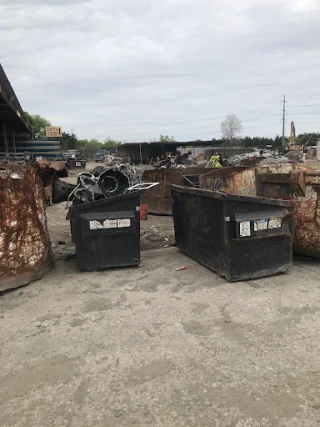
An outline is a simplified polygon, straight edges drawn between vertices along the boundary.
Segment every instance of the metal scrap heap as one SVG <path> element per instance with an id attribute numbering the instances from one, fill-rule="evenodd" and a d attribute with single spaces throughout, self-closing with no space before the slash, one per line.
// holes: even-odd
<path id="1" fill-rule="evenodd" d="M 136 172 L 129 164 L 118 164 L 109 167 L 99 166 L 94 169 L 90 172 L 83 172 L 78 175 L 77 185 L 69 184 L 63 182 L 58 179 L 54 181 L 53 190 L 53 200 L 55 204 L 63 201 L 72 201 L 73 206 L 83 203 L 87 203 L 119 195 L 131 190 L 135 186 L 141 183 L 141 174 Z"/>

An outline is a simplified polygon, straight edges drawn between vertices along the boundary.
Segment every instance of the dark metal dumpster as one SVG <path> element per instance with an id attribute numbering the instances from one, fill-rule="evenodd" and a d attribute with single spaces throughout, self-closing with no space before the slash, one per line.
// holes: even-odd
<path id="1" fill-rule="evenodd" d="M 171 190 L 173 202 L 173 213 L 176 242 L 177 247 L 183 252 L 224 277 L 230 281 L 244 280 L 273 275 L 280 272 L 286 272 L 292 265 L 292 213 L 291 202 L 279 200 L 233 195 L 220 192 L 176 186 L 172 185 Z"/>
<path id="2" fill-rule="evenodd" d="M 76 249 L 76 262 L 79 269 L 84 270 L 103 269 L 111 267 L 126 266 L 134 265 L 138 266 L 140 262 L 140 196 L 143 191 L 132 191 L 134 192 L 124 194 L 109 198 L 70 207 L 68 216 L 71 222 L 72 239 L 75 243 Z"/>

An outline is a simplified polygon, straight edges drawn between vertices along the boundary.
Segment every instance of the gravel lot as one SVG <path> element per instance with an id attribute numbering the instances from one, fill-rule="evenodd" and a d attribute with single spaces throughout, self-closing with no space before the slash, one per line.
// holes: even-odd
<path id="1" fill-rule="evenodd" d="M 142 225 L 146 234 L 152 225 L 159 230 L 161 249 L 143 251 L 141 267 L 82 273 L 78 272 L 71 256 L 74 251 L 70 238 L 63 204 L 48 208 L 49 225 L 57 261 L 56 268 L 40 280 L 20 289 L 0 295 L 0 314 L 1 324 L 0 425 L 4 427 L 54 426 L 83 427 L 179 426 L 202 427 L 265 427 L 269 426 L 308 427 L 320 425 L 320 319 L 319 312 L 320 290 L 320 262 L 297 257 L 290 273 L 253 281 L 230 283 L 185 256 L 173 247 L 172 218 L 152 217 Z M 183 271 L 176 271 L 182 264 L 188 268 Z M 66 245 L 58 245 L 58 241 L 65 241 Z"/>

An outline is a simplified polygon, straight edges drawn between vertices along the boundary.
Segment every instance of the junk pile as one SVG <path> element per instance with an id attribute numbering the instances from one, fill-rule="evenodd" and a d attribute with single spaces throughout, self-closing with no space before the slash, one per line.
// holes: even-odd
<path id="1" fill-rule="evenodd" d="M 102 269 L 123 266 L 138 266 L 140 262 L 140 195 L 147 189 L 158 184 L 141 182 L 141 176 L 129 164 L 120 164 L 108 167 L 97 167 L 90 173 L 83 173 L 78 175 L 78 184 L 72 189 L 68 187 L 61 192 L 61 196 L 67 196 L 67 200 L 72 202 L 67 217 L 71 224 L 72 239 L 76 247 L 76 262 L 79 269 L 84 270 Z"/>
<path id="2" fill-rule="evenodd" d="M 48 161 L 47 159 L 44 159 L 36 161 L 40 168 L 39 173 L 44 185 L 45 189 L 45 194 L 48 205 L 52 203 L 52 184 L 55 179 L 61 177 L 61 178 L 68 177 L 68 169 L 66 161 Z"/>
<path id="3" fill-rule="evenodd" d="M 257 151 L 240 154 L 231 157 L 228 161 L 229 165 L 232 166 L 254 166 L 264 159 L 273 157 L 274 155 L 273 151 L 267 150 L 255 150 Z"/>
<path id="4" fill-rule="evenodd" d="M 1 205 L 0 228 L 0 291 L 24 285 L 41 277 L 53 267 L 53 256 L 47 226 L 45 197 L 43 189 L 40 166 L 36 164 L 26 166 L 13 163 L 2 163 L 0 167 L 0 201 Z"/>
<path id="5" fill-rule="evenodd" d="M 137 185 L 141 184 L 141 174 L 137 173 L 129 164 L 118 164 L 110 167 L 98 166 L 90 172 L 79 173 L 76 185 L 66 183 L 56 178 L 53 183 L 53 203 L 59 203 L 65 201 L 72 202 L 73 205 L 88 203 L 95 201 L 120 195 L 137 188 Z"/>

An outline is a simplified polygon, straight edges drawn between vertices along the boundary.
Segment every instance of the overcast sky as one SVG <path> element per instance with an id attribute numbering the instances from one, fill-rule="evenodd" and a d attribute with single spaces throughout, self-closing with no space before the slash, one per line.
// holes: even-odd
<path id="1" fill-rule="evenodd" d="M 320 0 L 32 0 L 0 0 L 0 60 L 24 109 L 31 113 L 40 113 L 68 133 L 73 128 L 79 138 L 97 138 L 103 141 L 107 136 L 124 141 L 148 141 L 162 134 L 172 135 L 179 141 L 220 138 L 220 121 L 228 114 L 234 113 L 243 121 L 243 135 L 274 136 L 281 132 L 280 113 L 280 100 L 286 93 L 288 113 L 286 128 L 288 134 L 291 119 L 295 121 L 297 133 L 320 130 Z"/>

